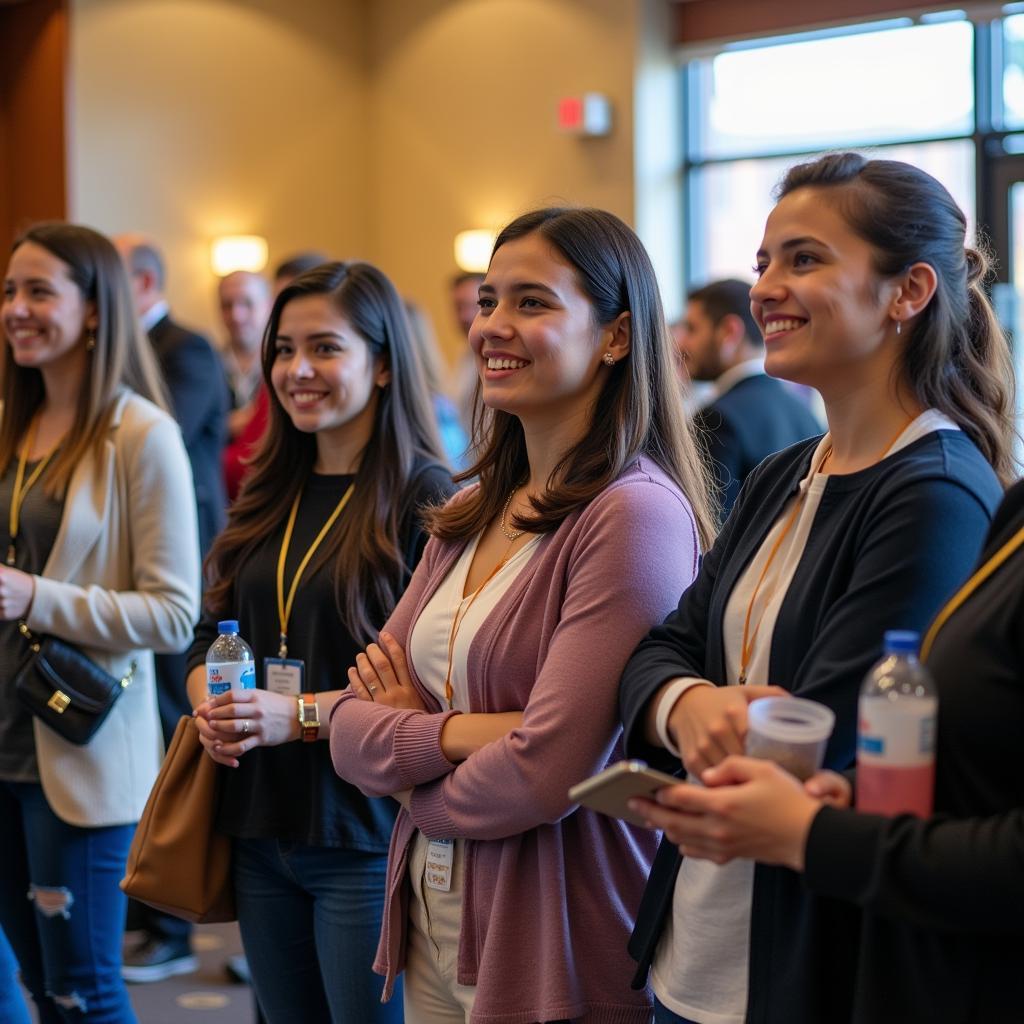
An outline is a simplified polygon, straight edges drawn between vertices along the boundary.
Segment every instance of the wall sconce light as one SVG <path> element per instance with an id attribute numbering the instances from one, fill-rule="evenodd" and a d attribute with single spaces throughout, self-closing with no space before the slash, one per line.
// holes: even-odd
<path id="1" fill-rule="evenodd" d="M 268 247 L 266 239 L 253 235 L 240 235 L 238 236 L 223 236 L 214 239 L 211 244 L 211 266 L 214 274 L 220 278 L 237 271 L 247 271 L 258 273 L 266 267 L 268 259 Z"/>
<path id="2" fill-rule="evenodd" d="M 454 243 L 454 253 L 457 266 L 462 270 L 469 273 L 483 273 L 487 270 L 497 232 L 490 229 L 473 229 L 460 232 L 456 235 Z"/>

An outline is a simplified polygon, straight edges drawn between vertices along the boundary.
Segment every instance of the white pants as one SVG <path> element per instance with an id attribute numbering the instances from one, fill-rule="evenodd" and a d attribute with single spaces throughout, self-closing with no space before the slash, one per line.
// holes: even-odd
<path id="1" fill-rule="evenodd" d="M 409 917 L 404 978 L 404 1011 L 406 1024 L 467 1024 L 475 997 L 475 987 L 462 985 L 457 980 L 458 945 L 461 924 L 465 846 L 462 840 L 454 840 L 454 860 L 450 892 L 444 892 L 429 888 L 424 884 L 424 869 L 429 841 L 417 831 L 410 848 L 408 864 L 410 887 Z"/>

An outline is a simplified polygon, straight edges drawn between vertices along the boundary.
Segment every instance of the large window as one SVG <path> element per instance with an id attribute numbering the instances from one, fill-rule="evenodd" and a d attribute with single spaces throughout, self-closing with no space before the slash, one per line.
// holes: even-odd
<path id="1" fill-rule="evenodd" d="M 772 200 L 772 189 L 790 164 L 819 152 L 839 148 L 869 149 L 887 157 L 915 163 L 941 179 L 974 222 L 976 145 L 975 26 L 963 16 L 945 14 L 939 22 L 886 21 L 831 35 L 817 34 L 729 46 L 716 55 L 691 61 L 686 67 L 688 195 L 688 279 L 692 284 L 724 276 L 747 277 Z M 1007 69 L 1007 86 L 1020 89 L 1019 114 L 1024 124 L 1024 63 L 1016 67 L 1019 81 Z M 1018 28 L 1024 57 L 1024 15 Z"/>
<path id="2" fill-rule="evenodd" d="M 788 166 L 828 150 L 854 149 L 919 165 L 943 182 L 966 213 L 971 235 L 978 231 L 994 248 L 997 277 L 992 289 L 996 309 L 1014 339 L 1020 409 L 1024 426 L 1024 2 L 984 8 L 984 18 L 957 11 L 877 22 L 833 32 L 816 32 L 725 46 L 715 53 L 693 57 L 682 69 L 685 94 L 686 278 L 691 287 L 720 277 L 752 278 L 751 267 L 773 199 L 771 192 Z"/>

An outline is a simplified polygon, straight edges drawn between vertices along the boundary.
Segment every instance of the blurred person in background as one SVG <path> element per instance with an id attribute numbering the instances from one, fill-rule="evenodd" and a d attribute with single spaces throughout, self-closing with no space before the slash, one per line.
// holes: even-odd
<path id="1" fill-rule="evenodd" d="M 204 557 L 225 519 L 226 497 L 220 457 L 225 440 L 228 391 L 221 362 L 206 338 L 174 321 L 166 297 L 166 264 L 162 252 L 152 240 L 134 233 L 117 236 L 114 241 L 128 271 L 139 324 L 153 346 L 191 465 L 198 519 L 200 558 Z M 128 982 L 150 982 L 195 970 L 199 963 L 191 948 L 192 925 L 183 919 L 163 913 L 138 902 L 130 900 L 127 928 L 139 934 L 136 943 L 126 950 L 123 973 Z M 169 744 L 181 715 L 192 714 L 185 687 L 184 647 L 179 653 L 155 655 L 157 694 L 165 746 Z"/>

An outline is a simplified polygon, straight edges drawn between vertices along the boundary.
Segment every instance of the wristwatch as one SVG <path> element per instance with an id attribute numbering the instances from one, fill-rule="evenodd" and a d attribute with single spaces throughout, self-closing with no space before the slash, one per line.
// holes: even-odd
<path id="1" fill-rule="evenodd" d="M 301 732 L 302 742 L 312 742 L 318 739 L 320 724 L 319 710 L 314 693 L 303 693 L 298 698 L 298 720 Z"/>

